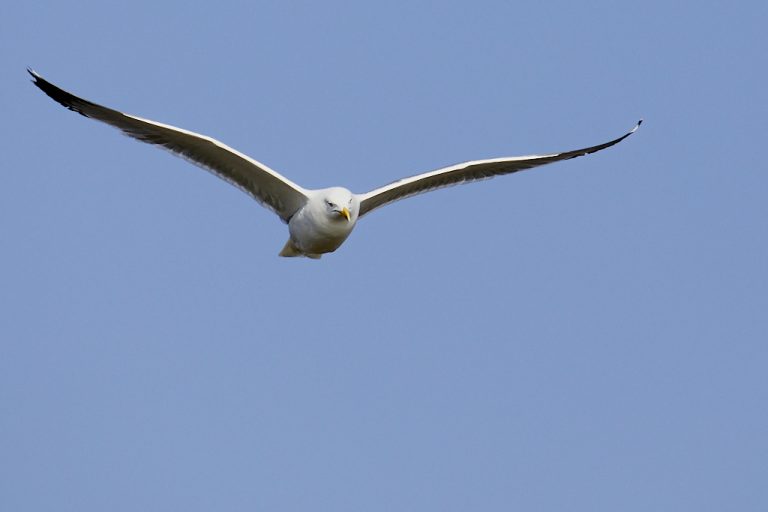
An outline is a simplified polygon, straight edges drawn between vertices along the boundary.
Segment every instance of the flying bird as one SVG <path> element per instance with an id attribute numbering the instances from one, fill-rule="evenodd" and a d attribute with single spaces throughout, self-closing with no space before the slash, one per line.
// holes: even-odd
<path id="1" fill-rule="evenodd" d="M 172 126 L 120 112 L 78 97 L 50 83 L 33 70 L 28 69 L 35 85 L 51 98 L 65 107 L 84 116 L 112 125 L 127 135 L 141 141 L 158 146 L 190 161 L 246 192 L 262 205 L 275 213 L 288 225 L 289 238 L 279 255 L 285 257 L 301 256 L 316 259 L 339 248 L 351 233 L 358 220 L 375 209 L 401 199 L 444 187 L 486 179 L 597 152 L 617 144 L 636 131 L 643 120 L 638 121 L 632 130 L 620 137 L 605 143 L 585 148 L 552 154 L 508 157 L 469 161 L 402 179 L 361 194 L 353 193 L 345 188 L 305 189 L 262 163 L 210 137 Z"/>

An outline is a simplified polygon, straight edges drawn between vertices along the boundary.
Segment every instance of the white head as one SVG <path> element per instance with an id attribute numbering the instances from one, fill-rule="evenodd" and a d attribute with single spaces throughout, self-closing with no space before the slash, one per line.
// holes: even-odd
<path id="1" fill-rule="evenodd" d="M 321 201 L 326 213 L 331 220 L 340 221 L 344 221 L 354 223 L 358 217 L 359 209 L 359 202 L 354 194 L 350 191 L 341 187 L 334 187 L 318 191 L 318 196 Z"/>

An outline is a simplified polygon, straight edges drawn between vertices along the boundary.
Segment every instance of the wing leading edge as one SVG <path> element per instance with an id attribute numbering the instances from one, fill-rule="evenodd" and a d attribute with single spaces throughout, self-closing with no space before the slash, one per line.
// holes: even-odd
<path id="1" fill-rule="evenodd" d="M 635 132 L 641 124 L 641 119 L 632 130 L 622 136 L 608 142 L 593 146 L 555 154 L 522 156 L 470 161 L 443 168 L 433 171 L 402 179 L 358 196 L 360 200 L 360 217 L 380 207 L 395 201 L 430 191 L 463 183 L 473 182 L 532 168 L 597 152 L 617 144 Z"/>
<path id="2" fill-rule="evenodd" d="M 256 201 L 274 212 L 285 222 L 307 202 L 307 196 L 304 189 L 263 164 L 210 137 L 168 125 L 130 115 L 99 105 L 78 97 L 52 84 L 32 70 L 27 70 L 33 78 L 33 83 L 51 98 L 65 107 L 86 117 L 106 123 L 121 130 L 124 134 L 141 141 L 158 146 L 192 162 L 251 195 Z"/>

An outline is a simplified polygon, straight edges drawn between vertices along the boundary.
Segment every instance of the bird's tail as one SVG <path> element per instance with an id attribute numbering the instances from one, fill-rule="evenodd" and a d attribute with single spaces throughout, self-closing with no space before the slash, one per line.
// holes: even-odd
<path id="1" fill-rule="evenodd" d="M 319 254 L 307 254 L 298 249 L 293 243 L 292 240 L 289 239 L 279 254 L 279 256 L 284 257 L 307 257 L 313 259 L 320 259 L 321 255 Z"/>

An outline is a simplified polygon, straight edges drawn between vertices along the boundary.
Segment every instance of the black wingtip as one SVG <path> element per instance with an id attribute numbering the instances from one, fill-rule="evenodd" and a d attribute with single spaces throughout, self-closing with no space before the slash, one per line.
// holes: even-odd
<path id="1" fill-rule="evenodd" d="M 28 67 L 27 71 L 32 78 L 31 82 L 39 88 L 43 90 L 43 86 L 49 83 L 45 79 L 32 68 Z"/>
<path id="2" fill-rule="evenodd" d="M 91 117 L 83 111 L 83 107 L 96 106 L 86 100 L 79 98 L 47 81 L 40 75 L 30 68 L 27 68 L 28 73 L 33 77 L 32 83 L 52 99 L 68 109 L 78 113 L 86 117 Z"/>

